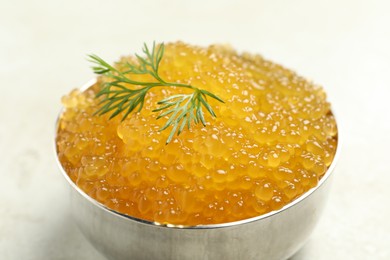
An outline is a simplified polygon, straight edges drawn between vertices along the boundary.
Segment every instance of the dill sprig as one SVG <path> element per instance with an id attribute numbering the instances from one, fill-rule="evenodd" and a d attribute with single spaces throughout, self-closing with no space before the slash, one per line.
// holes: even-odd
<path id="1" fill-rule="evenodd" d="M 173 82 L 167 82 L 160 77 L 159 72 L 159 66 L 164 54 L 164 43 L 159 44 L 157 48 L 154 42 L 151 51 L 145 43 L 142 51 L 145 57 L 135 54 L 139 64 L 124 63 L 125 70 L 121 71 L 112 66 L 96 55 L 89 55 L 90 61 L 94 64 L 93 71 L 97 74 L 104 75 L 113 80 L 108 82 L 103 83 L 102 87 L 95 97 L 103 97 L 99 104 L 100 108 L 96 111 L 95 115 L 102 115 L 111 112 L 110 119 L 122 113 L 122 121 L 126 119 L 131 112 L 135 111 L 140 112 L 143 108 L 146 96 L 149 90 L 155 87 L 179 87 L 191 89 L 194 92 L 187 94 L 181 94 L 173 95 L 157 102 L 158 108 L 154 109 L 153 112 L 159 112 L 158 118 L 169 117 L 165 124 L 159 131 L 162 131 L 172 126 L 172 128 L 166 143 L 170 142 L 176 132 L 179 136 L 185 127 L 190 129 L 192 121 L 195 124 L 201 123 L 206 127 L 206 122 L 204 117 L 203 106 L 213 118 L 217 116 L 210 105 L 207 101 L 208 96 L 209 97 L 223 103 L 225 102 L 217 96 L 205 90 L 195 87 L 191 85 Z M 143 75 L 150 74 L 156 81 L 148 82 L 137 81 L 130 78 L 133 74 Z M 131 89 L 123 84 L 137 86 L 138 88 Z"/>

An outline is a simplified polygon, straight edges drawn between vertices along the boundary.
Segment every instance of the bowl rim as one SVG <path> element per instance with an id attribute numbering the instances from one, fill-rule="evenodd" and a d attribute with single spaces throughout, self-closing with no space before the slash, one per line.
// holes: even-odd
<path id="1" fill-rule="evenodd" d="M 56 143 L 59 124 L 61 115 L 64 111 L 64 107 L 62 107 L 59 112 L 55 122 L 54 143 L 55 160 L 63 176 L 73 189 L 74 189 L 83 197 L 95 206 L 108 213 L 126 220 L 138 223 L 162 228 L 177 229 L 215 229 L 238 226 L 262 220 L 277 215 L 302 202 L 319 189 L 329 178 L 333 172 L 340 155 L 340 137 L 339 125 L 332 109 L 331 112 L 335 118 L 338 130 L 337 137 L 337 146 L 333 160 L 329 167 L 316 186 L 310 189 L 294 200 L 277 210 L 273 211 L 253 217 L 237 221 L 214 224 L 188 225 L 182 225 L 161 223 L 142 219 L 130 216 L 109 208 L 91 197 L 74 183 L 66 172 L 58 158 L 58 152 Z M 80 87 L 80 91 L 84 91 L 98 82 L 96 78 L 95 78 L 88 81 Z"/>

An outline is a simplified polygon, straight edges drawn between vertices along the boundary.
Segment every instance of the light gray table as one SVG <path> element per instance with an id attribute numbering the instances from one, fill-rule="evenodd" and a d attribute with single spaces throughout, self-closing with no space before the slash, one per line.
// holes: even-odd
<path id="1" fill-rule="evenodd" d="M 139 50 L 143 42 L 183 40 L 194 44 L 229 43 L 241 51 L 260 53 L 264 56 L 291 68 L 325 86 L 340 124 L 343 148 L 327 207 L 322 219 L 307 245 L 293 259 L 390 259 L 390 166 L 390 5 L 388 1 L 359 1 L 345 0 L 313 1 L 307 0 L 285 1 L 221 1 L 55 1 L 0 0 L 0 233 L 0 259 L 103 259 L 81 235 L 70 218 L 67 188 L 56 167 L 53 150 L 54 122 L 59 109 L 61 96 L 93 77 L 85 58 L 86 53 L 97 53 L 112 61 L 120 55 Z"/>

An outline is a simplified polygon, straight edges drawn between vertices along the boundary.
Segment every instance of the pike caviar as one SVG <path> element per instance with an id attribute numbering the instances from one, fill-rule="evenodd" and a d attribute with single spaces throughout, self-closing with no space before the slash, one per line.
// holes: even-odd
<path id="1" fill-rule="evenodd" d="M 154 88 L 147 95 L 144 108 L 138 113 L 133 113 L 123 122 L 119 116 L 109 120 L 109 115 L 98 116 L 94 115 L 99 106 L 95 95 L 105 78 L 100 77 L 95 85 L 83 92 L 75 90 L 61 100 L 65 108 L 60 118 L 57 139 L 58 156 L 63 167 L 70 177 L 85 193 L 113 210 L 141 219 L 167 224 L 197 225 L 230 222 L 257 216 L 281 208 L 315 186 L 327 170 L 333 159 L 337 144 L 337 128 L 323 89 L 281 66 L 264 59 L 260 55 L 240 54 L 225 46 L 213 46 L 203 48 L 178 42 L 165 45 L 165 53 L 159 68 L 160 77 L 169 82 L 182 82 L 209 91 L 223 99 L 225 103 L 208 99 L 218 117 L 214 118 L 205 113 L 207 126 L 193 125 L 174 138 L 166 145 L 170 129 L 158 131 L 166 123 L 166 118 L 156 120 L 158 113 L 151 111 L 157 107 L 157 102 L 169 96 L 180 93 L 189 93 L 187 89 L 174 87 Z M 142 81 L 152 80 L 147 75 L 135 75 L 134 79 Z M 120 62 L 134 62 L 134 57 L 123 57 Z"/>

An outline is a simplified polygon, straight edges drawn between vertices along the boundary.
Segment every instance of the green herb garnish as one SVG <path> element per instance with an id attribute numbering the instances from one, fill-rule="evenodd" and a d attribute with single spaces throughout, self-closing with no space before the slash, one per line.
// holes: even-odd
<path id="1" fill-rule="evenodd" d="M 179 136 L 186 125 L 189 130 L 193 121 L 196 125 L 200 122 L 206 127 L 206 123 L 202 107 L 205 107 L 212 117 L 217 117 L 207 100 L 207 96 L 223 103 L 225 102 L 217 96 L 207 91 L 195 87 L 191 85 L 172 82 L 167 82 L 160 77 L 158 72 L 159 66 L 164 54 L 164 45 L 162 42 L 157 48 L 154 42 L 151 52 L 145 43 L 143 51 L 145 58 L 135 54 L 139 64 L 131 64 L 127 62 L 122 65 L 128 70 L 120 71 L 112 66 L 96 55 L 89 55 L 90 62 L 94 63 L 93 71 L 97 74 L 101 74 L 112 79 L 114 81 L 104 83 L 101 89 L 96 96 L 98 98 L 104 96 L 100 103 L 100 107 L 95 114 L 102 115 L 112 111 L 110 119 L 123 112 L 122 121 L 126 119 L 129 114 L 135 110 L 139 112 L 142 110 L 147 92 L 154 87 L 171 87 L 173 86 L 191 89 L 194 91 L 189 94 L 181 94 L 173 95 L 162 100 L 156 103 L 161 107 L 153 110 L 153 112 L 160 112 L 156 119 L 169 116 L 167 121 L 160 131 L 164 130 L 171 126 L 173 127 L 166 142 L 168 144 L 172 139 L 175 133 Z M 130 76 L 135 74 L 150 75 L 156 80 L 153 82 L 143 82 L 132 80 Z M 123 86 L 123 83 L 141 87 L 133 89 Z"/>

